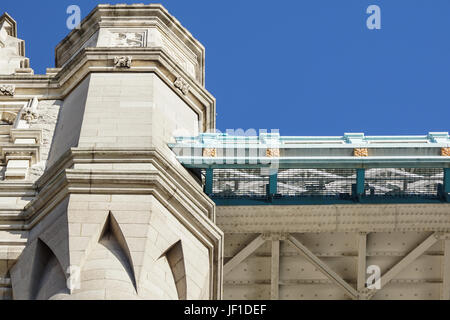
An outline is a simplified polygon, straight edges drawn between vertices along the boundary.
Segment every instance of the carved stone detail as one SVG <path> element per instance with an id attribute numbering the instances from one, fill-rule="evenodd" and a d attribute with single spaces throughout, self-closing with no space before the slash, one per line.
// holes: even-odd
<path id="1" fill-rule="evenodd" d="M 132 61 L 132 57 L 130 56 L 116 56 L 114 59 L 114 66 L 117 68 L 131 68 Z"/>
<path id="2" fill-rule="evenodd" d="M 355 148 L 354 151 L 354 156 L 357 157 L 367 157 L 369 156 L 368 149 L 366 148 Z"/>
<path id="3" fill-rule="evenodd" d="M 1 85 L 0 88 L 0 95 L 7 96 L 14 96 L 15 92 L 15 86 L 13 85 Z"/>
<path id="4" fill-rule="evenodd" d="M 34 121 L 38 118 L 38 112 L 37 108 L 38 104 L 38 100 L 36 97 L 32 99 L 24 109 L 22 115 L 23 113 L 23 119 L 27 121 L 29 124 Z"/>
<path id="5" fill-rule="evenodd" d="M 280 149 L 276 148 L 271 148 L 267 149 L 266 153 L 266 157 L 273 158 L 280 157 Z"/>
<path id="6" fill-rule="evenodd" d="M 214 148 L 204 148 L 203 151 L 203 157 L 213 157 L 213 158 L 217 156 L 217 150 Z"/>
<path id="7" fill-rule="evenodd" d="M 116 47 L 144 47 L 145 45 L 145 33 L 143 32 L 113 32 L 112 35 L 113 33 L 112 45 Z"/>
<path id="8" fill-rule="evenodd" d="M 189 85 L 182 77 L 178 77 L 174 83 L 174 86 L 182 91 L 184 95 L 188 94 L 189 90 L 190 90 L 190 86 Z"/>
<path id="9" fill-rule="evenodd" d="M 446 148 L 441 148 L 441 154 L 442 156 L 446 156 L 449 157 L 450 155 L 450 147 L 444 147 Z"/>

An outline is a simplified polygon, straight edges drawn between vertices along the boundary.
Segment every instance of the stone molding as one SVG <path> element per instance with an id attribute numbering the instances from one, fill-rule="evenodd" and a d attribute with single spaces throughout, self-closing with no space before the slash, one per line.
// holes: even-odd
<path id="1" fill-rule="evenodd" d="M 215 119 L 216 105 L 215 98 L 202 86 L 193 81 L 189 86 L 189 98 L 180 90 L 174 87 L 174 83 L 180 74 L 184 79 L 189 77 L 177 64 L 165 51 L 159 48 L 84 48 L 66 65 L 56 73 L 51 73 L 47 75 L 30 75 L 12 76 L 0 75 L 0 87 L 4 81 L 21 87 L 16 86 L 14 100 L 31 99 L 36 96 L 41 100 L 45 99 L 52 100 L 62 100 L 87 76 L 93 72 L 103 72 L 107 73 L 114 71 L 115 67 L 111 66 L 111 56 L 133 56 L 133 71 L 155 73 L 187 104 L 198 114 L 199 119 L 203 124 L 203 131 L 215 129 Z"/>
<path id="2" fill-rule="evenodd" d="M 41 161 L 41 152 L 42 130 L 29 129 L 29 123 L 37 119 L 37 110 L 38 100 L 35 98 L 26 103 L 4 103 L 0 108 L 0 112 L 2 115 L 2 121 L 9 125 L 2 128 L 1 134 L 8 139 L 2 139 L 0 146 L 0 162 L 6 166 L 4 173 L 0 179 L 5 180 L 22 180 L 27 178 L 28 171 L 31 166 Z"/>

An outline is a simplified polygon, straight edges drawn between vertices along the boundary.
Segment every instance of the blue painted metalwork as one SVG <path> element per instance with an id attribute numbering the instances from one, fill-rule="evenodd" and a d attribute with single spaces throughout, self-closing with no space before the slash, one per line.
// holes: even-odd
<path id="1" fill-rule="evenodd" d="M 268 189 L 268 194 L 270 197 L 274 196 L 277 192 L 277 177 L 278 177 L 277 173 L 273 173 L 275 174 L 270 175 Z"/>
<path id="2" fill-rule="evenodd" d="M 169 145 L 177 155 L 177 159 L 187 168 L 205 170 L 205 192 L 219 205 L 257 205 L 270 204 L 274 205 L 303 204 L 387 203 L 436 203 L 450 200 L 450 157 L 441 156 L 441 148 L 450 147 L 450 135 L 446 132 L 437 132 L 419 136 L 366 136 L 362 133 L 347 133 L 343 136 L 327 137 L 284 137 L 276 133 L 263 133 L 258 136 L 234 136 L 218 133 L 205 133 L 195 137 L 176 137 L 176 143 Z M 215 169 L 238 170 L 262 169 L 269 170 L 274 167 L 281 171 L 289 169 L 310 169 L 318 171 L 327 169 L 356 170 L 356 180 L 348 191 L 342 192 L 337 196 L 318 196 L 324 177 L 314 182 L 310 176 L 290 176 L 292 181 L 276 174 L 271 175 L 267 184 L 258 185 L 258 179 L 248 178 L 248 172 L 227 182 L 226 175 L 220 179 L 221 186 L 226 186 L 237 197 L 223 198 L 224 190 L 220 190 L 221 197 L 212 193 L 216 190 L 213 172 Z M 404 183 L 410 185 L 407 189 L 401 185 L 399 177 L 377 178 L 372 177 L 374 170 L 385 169 L 407 169 L 409 177 L 404 179 Z M 416 188 L 408 195 L 410 188 L 414 188 L 415 171 L 410 169 L 426 170 L 437 169 L 444 169 L 444 177 L 433 175 L 423 175 L 423 184 L 430 187 L 424 191 Z M 248 192 L 266 194 L 266 196 L 246 197 L 241 181 L 248 181 L 244 188 L 259 188 L 257 192 Z M 369 157 L 353 157 L 355 148 L 369 148 Z M 203 148 L 216 148 L 216 157 L 203 157 Z M 280 149 L 280 157 L 267 157 L 267 149 Z M 332 190 L 341 183 L 349 183 L 344 180 L 328 183 L 327 188 Z M 299 190 L 292 193 L 311 194 L 306 196 L 288 195 L 288 188 Z M 329 170 L 324 175 L 329 182 L 333 172 Z M 370 192 L 366 192 L 366 184 L 370 184 Z M 390 191 L 384 195 L 382 188 Z"/>
<path id="3" fill-rule="evenodd" d="M 444 184 L 443 182 L 444 188 L 444 192 L 446 193 L 450 193 L 450 168 L 445 168 L 444 171 Z"/>
<path id="4" fill-rule="evenodd" d="M 327 168 L 353 168 L 351 169 L 368 168 L 450 168 L 450 157 L 445 157 L 437 156 L 435 157 L 421 157 L 399 158 L 377 158 L 373 157 L 364 158 L 348 157 L 322 158 L 315 157 L 307 158 L 294 157 L 284 158 L 277 158 L 277 163 L 280 169 L 295 168 L 310 168 L 314 169 Z M 272 159 L 264 157 L 245 157 L 223 158 L 187 157 L 176 157 L 186 168 L 199 168 L 204 169 L 208 168 L 221 169 L 258 169 L 264 167 L 270 167 Z"/>
<path id="5" fill-rule="evenodd" d="M 362 196 L 364 195 L 365 191 L 365 169 L 357 169 L 356 171 L 357 173 L 356 184 L 352 186 L 352 194 L 353 198 L 359 201 Z"/>
<path id="6" fill-rule="evenodd" d="M 344 144 L 371 144 L 379 142 L 392 144 L 399 143 L 404 147 L 404 143 L 408 143 L 408 146 L 415 143 L 425 145 L 430 143 L 437 144 L 448 144 L 450 140 L 449 132 L 432 132 L 427 135 L 403 136 L 367 136 L 363 133 L 347 133 L 342 136 L 281 136 L 277 133 L 262 133 L 258 136 L 234 136 L 222 133 L 203 133 L 198 136 L 192 137 L 175 137 L 176 143 L 168 146 L 179 145 L 190 145 L 195 144 L 199 146 L 210 145 L 218 146 L 221 144 L 227 144 L 231 142 L 238 144 L 240 143 L 247 144 L 262 144 L 268 141 L 271 143 L 278 142 L 282 144 L 288 143 L 301 148 L 309 148 L 311 144 L 321 144 L 326 146 L 330 145 L 335 146 L 339 143 Z"/>
<path id="7" fill-rule="evenodd" d="M 444 177 L 442 187 L 442 191 L 441 189 L 442 194 L 441 195 L 443 200 L 447 201 L 445 202 L 450 202 L 450 168 L 445 168 L 444 171 Z"/>
<path id="8" fill-rule="evenodd" d="M 357 179 L 356 192 L 358 197 L 364 194 L 365 188 L 365 169 L 357 169 Z"/>
<path id="9" fill-rule="evenodd" d="M 208 195 L 212 195 L 213 193 L 213 169 L 209 168 L 207 170 L 206 168 L 205 181 L 205 185 L 204 189 L 206 194 Z"/>

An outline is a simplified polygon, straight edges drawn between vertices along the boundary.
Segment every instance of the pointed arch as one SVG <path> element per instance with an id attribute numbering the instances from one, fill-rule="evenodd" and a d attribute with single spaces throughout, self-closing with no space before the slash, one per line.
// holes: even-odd
<path id="1" fill-rule="evenodd" d="M 35 300 L 45 300 L 56 294 L 63 293 L 68 293 L 68 291 L 65 272 L 63 270 L 59 261 L 53 252 L 47 244 L 39 238 L 37 241 L 35 255 L 31 274 L 30 293 L 30 299 Z"/>
<path id="2" fill-rule="evenodd" d="M 116 256 L 123 266 L 128 274 L 136 291 L 137 291 L 137 285 L 132 260 L 131 253 L 128 246 L 125 238 L 119 225 L 112 212 L 109 212 L 108 216 L 99 238 L 98 242 L 106 248 L 112 253 Z"/>
<path id="3" fill-rule="evenodd" d="M 185 263 L 184 254 L 181 240 L 180 240 L 170 247 L 165 252 L 161 257 L 165 256 L 169 264 L 174 280 L 179 300 L 187 300 L 187 284 Z"/>

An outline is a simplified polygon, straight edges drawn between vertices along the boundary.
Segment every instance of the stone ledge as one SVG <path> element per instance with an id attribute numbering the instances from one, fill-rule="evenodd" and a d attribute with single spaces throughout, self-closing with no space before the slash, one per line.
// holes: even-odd
<path id="1" fill-rule="evenodd" d="M 187 104 L 192 108 L 205 123 L 203 130 L 215 129 L 216 100 L 205 88 L 194 81 L 190 76 L 177 66 L 177 62 L 172 59 L 163 48 L 84 48 L 70 62 L 61 69 L 57 75 L 15 76 L 0 75 L 0 84 L 5 83 L 15 85 L 16 92 L 14 97 L 6 97 L 0 96 L 0 101 L 20 101 L 37 97 L 41 100 L 63 100 L 85 77 L 94 72 L 102 72 L 106 73 L 117 72 L 138 72 L 155 73 L 162 80 Z M 112 60 L 116 56 L 133 56 L 133 66 L 127 69 L 115 68 Z M 185 94 L 174 86 L 174 82 L 180 75 L 184 78 L 189 86 L 189 93 Z"/>

